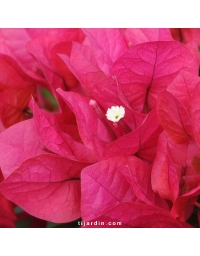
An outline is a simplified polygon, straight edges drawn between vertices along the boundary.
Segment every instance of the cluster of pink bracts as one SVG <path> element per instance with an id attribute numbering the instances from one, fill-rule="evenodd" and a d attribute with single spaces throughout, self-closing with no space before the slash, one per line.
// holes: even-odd
<path id="1" fill-rule="evenodd" d="M 42 29 L 0 29 L 0 188 L 0 227 L 14 227 L 15 220 L 14 207 L 18 206 L 31 215 L 40 219 L 56 223 L 66 223 L 78 220 L 90 223 L 121 223 L 121 227 L 194 227 L 187 222 L 195 210 L 198 224 L 198 215 L 200 188 L 200 80 L 199 75 L 200 55 L 198 49 L 200 42 L 200 29 Z M 108 120 L 106 112 L 116 105 L 126 113 L 120 117 L 116 114 L 117 122 Z M 53 105 L 52 100 L 44 96 L 44 90 L 51 92 L 58 104 L 58 109 Z"/>

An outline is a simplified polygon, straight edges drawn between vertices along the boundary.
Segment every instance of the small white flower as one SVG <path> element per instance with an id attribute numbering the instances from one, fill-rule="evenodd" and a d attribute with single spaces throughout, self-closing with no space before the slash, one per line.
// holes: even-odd
<path id="1" fill-rule="evenodd" d="M 125 110 L 124 107 L 120 106 L 121 107 L 117 106 L 113 106 L 110 108 L 108 108 L 106 115 L 107 119 L 113 122 L 117 122 L 122 118 L 123 118 L 125 114 Z"/>

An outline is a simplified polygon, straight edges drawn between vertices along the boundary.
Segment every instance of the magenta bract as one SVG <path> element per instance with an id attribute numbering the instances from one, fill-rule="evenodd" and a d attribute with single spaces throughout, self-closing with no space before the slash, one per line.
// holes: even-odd
<path id="1" fill-rule="evenodd" d="M 27 160 L 7 178 L 0 184 L 0 190 L 2 194 L 29 213 L 39 218 L 58 223 L 73 221 L 81 216 L 80 209 L 80 172 L 85 165 L 81 163 L 72 161 L 56 155 L 50 154 L 44 154 Z"/>
<path id="2" fill-rule="evenodd" d="M 182 228 L 199 226 L 200 192 L 200 87 L 199 68 L 200 64 L 199 43 L 200 29 L 136 28 L 76 28 L 70 29 L 64 28 L 40 29 L 0 29 L 0 227 L 12 227 L 20 225 L 20 219 L 34 221 L 30 226 L 43 227 L 51 222 L 58 223 L 62 226 L 103 227 L 113 228 L 117 227 L 159 227 Z"/>
<path id="3" fill-rule="evenodd" d="M 31 119 L 17 124 L 7 129 L 0 134 L 0 164 L 1 168 L 4 178 L 8 177 L 13 171 L 17 168 L 26 160 L 33 157 L 38 155 L 44 153 L 44 148 L 40 141 L 34 125 L 34 121 Z"/>
<path id="4" fill-rule="evenodd" d="M 162 42 L 149 42 L 137 45 L 130 49 L 114 63 L 112 70 L 112 74 L 116 76 L 121 86 L 122 90 L 127 98 L 132 108 L 139 111 L 151 109 L 155 107 L 157 97 L 160 92 L 166 89 L 168 84 L 172 82 L 180 71 L 186 71 L 193 74 L 198 74 L 198 67 L 197 63 L 188 49 L 180 43 L 171 41 Z"/>

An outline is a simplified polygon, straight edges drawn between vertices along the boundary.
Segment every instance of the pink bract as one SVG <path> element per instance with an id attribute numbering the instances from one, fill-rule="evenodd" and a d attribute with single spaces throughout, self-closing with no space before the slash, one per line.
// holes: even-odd
<path id="1" fill-rule="evenodd" d="M 173 228 L 198 227 L 200 203 L 200 86 L 199 69 L 200 65 L 199 42 L 200 29 L 130 28 L 39 29 L 0 29 L 0 227 L 13 227 L 19 224 L 20 219 L 33 218 L 35 225 L 44 227 L 49 222 L 78 226 L 82 220 L 82 227 L 94 227 L 93 222 L 97 223 L 96 227 L 112 228 L 116 227 Z M 17 212 L 21 207 L 22 215 Z M 108 112 L 113 117 L 108 118 Z"/>
<path id="2" fill-rule="evenodd" d="M 9 199 L 29 213 L 39 218 L 46 219 L 46 220 L 60 223 L 73 221 L 81 216 L 80 209 L 80 171 L 85 165 L 78 162 L 74 162 L 65 158 L 56 155 L 48 154 L 44 154 L 27 160 L 7 178 L 0 184 L 0 191 Z"/>

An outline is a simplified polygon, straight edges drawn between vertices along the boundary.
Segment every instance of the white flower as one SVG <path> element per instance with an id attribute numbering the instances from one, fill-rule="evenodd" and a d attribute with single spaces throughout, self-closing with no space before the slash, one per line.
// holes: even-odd
<path id="1" fill-rule="evenodd" d="M 125 110 L 124 107 L 120 106 L 121 107 L 117 106 L 113 106 L 110 108 L 108 108 L 106 115 L 107 119 L 113 122 L 117 122 L 122 118 L 123 118 L 125 114 Z"/>

